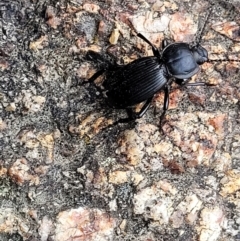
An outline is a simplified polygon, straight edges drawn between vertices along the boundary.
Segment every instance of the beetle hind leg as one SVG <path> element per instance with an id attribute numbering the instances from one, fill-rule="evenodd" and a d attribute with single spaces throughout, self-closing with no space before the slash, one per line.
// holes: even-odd
<path id="1" fill-rule="evenodd" d="M 160 123 L 159 121 L 160 129 L 162 132 L 163 133 L 164 133 L 162 128 L 163 124 L 163 122 L 164 118 L 169 106 L 169 95 L 170 87 L 171 86 L 167 85 L 166 86 L 164 89 L 164 98 L 163 111 L 160 117 Z"/>

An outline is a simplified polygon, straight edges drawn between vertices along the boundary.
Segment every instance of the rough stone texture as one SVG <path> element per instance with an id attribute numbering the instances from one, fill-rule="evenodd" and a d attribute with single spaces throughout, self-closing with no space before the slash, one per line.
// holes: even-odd
<path id="1" fill-rule="evenodd" d="M 0 5 L 0 196 L 0 240 L 59 241 L 101 240 L 118 241 L 128 240 L 147 241 L 173 240 L 200 241 L 240 241 L 240 73 L 240 34 L 240 5 L 238 0 L 186 0 L 182 1 L 138 0 L 129 1 L 109 0 L 104 1 L 60 0 L 1 0 Z M 164 37 L 171 41 L 192 41 L 200 39 L 203 46 L 208 50 L 210 62 L 204 64 L 199 73 L 192 78 L 192 82 L 205 81 L 216 85 L 211 87 L 179 87 L 173 84 L 170 96 L 170 105 L 163 126 L 164 135 L 160 130 L 159 123 L 164 97 L 162 92 L 156 94 L 150 108 L 144 116 L 135 122 L 113 125 L 115 121 L 126 116 L 125 110 L 113 110 L 106 102 L 101 86 L 104 76 L 94 81 L 97 86 L 87 81 L 103 64 L 104 60 L 115 58 L 119 64 L 126 64 L 140 57 L 152 55 L 152 49 L 135 35 L 138 30 L 160 49 Z M 103 57 L 97 57 L 92 62 L 85 58 L 88 49 L 100 53 Z M 198 34 L 210 9 L 210 3 L 214 5 L 202 37 Z M 135 110 L 142 108 L 140 103 Z"/>

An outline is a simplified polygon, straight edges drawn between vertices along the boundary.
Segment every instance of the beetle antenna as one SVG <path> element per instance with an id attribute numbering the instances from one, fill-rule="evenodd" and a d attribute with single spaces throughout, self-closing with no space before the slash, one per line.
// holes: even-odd
<path id="1" fill-rule="evenodd" d="M 213 9 L 212 6 L 211 6 L 209 11 L 205 19 L 205 20 L 204 24 L 199 32 L 198 36 L 196 37 L 195 44 L 193 45 L 197 46 L 199 45 L 202 39 L 203 33 L 206 27 L 208 21 L 210 17 L 210 13 L 211 14 Z"/>

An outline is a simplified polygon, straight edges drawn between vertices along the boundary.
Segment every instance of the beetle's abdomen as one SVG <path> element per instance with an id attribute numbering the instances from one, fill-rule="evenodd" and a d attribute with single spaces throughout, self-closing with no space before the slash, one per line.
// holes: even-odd
<path id="1" fill-rule="evenodd" d="M 144 57 L 136 60 L 129 64 L 124 66 L 120 66 L 116 70 L 108 71 L 106 75 L 106 79 L 103 84 L 103 85 L 107 91 L 107 95 L 110 103 L 117 108 L 125 108 L 139 103 L 153 97 L 155 93 L 159 91 L 167 82 L 166 75 L 166 71 L 165 66 L 158 62 L 161 61 L 156 57 Z"/>
<path id="2" fill-rule="evenodd" d="M 195 60 L 191 51 L 188 44 L 184 43 L 175 43 L 168 45 L 163 51 L 162 57 L 168 71 L 170 75 L 171 75 L 176 78 L 181 79 L 186 79 L 191 77 L 196 74 L 199 70 L 199 67 Z"/>

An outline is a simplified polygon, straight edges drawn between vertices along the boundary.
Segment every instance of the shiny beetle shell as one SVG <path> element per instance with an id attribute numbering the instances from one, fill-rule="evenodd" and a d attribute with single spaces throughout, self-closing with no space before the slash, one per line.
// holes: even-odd
<path id="1" fill-rule="evenodd" d="M 200 69 L 189 46 L 189 44 L 185 43 L 173 43 L 168 45 L 167 45 L 165 49 L 163 49 L 162 54 L 162 58 L 165 65 L 170 76 L 172 76 L 178 79 L 186 79 L 190 78 L 197 73 Z"/>
<path id="2" fill-rule="evenodd" d="M 107 71 L 105 80 L 103 84 L 104 87 L 107 91 L 107 96 L 110 104 L 117 108 L 124 108 L 135 105 L 152 97 L 167 83 L 167 74 L 166 69 L 162 62 L 156 57 L 152 56 L 138 59 L 125 66 L 119 66 L 116 69 Z"/>

